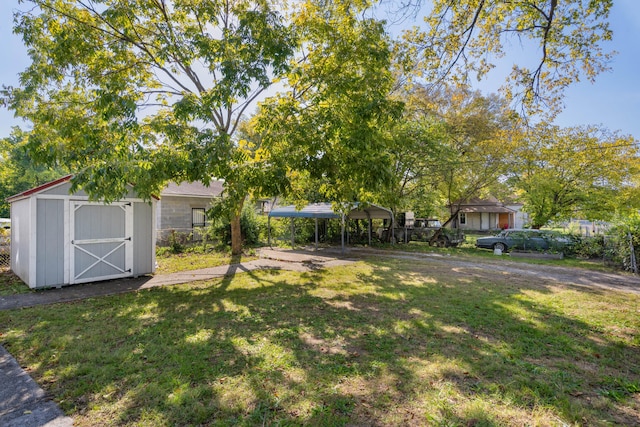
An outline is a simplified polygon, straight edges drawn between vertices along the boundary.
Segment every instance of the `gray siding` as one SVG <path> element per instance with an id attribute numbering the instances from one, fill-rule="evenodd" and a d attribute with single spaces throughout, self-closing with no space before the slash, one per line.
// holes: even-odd
<path id="1" fill-rule="evenodd" d="M 76 280 L 83 280 L 123 274 L 122 271 L 103 262 L 96 263 L 96 258 L 85 253 L 75 247 L 74 260 L 75 264 L 73 274 Z M 84 248 L 90 250 L 91 253 L 100 257 L 104 257 L 111 252 L 104 260 L 110 263 L 121 268 L 125 267 L 125 256 L 126 252 L 123 246 L 114 251 L 121 243 L 98 243 L 96 244 L 91 244 L 90 247 L 84 246 Z"/>
<path id="2" fill-rule="evenodd" d="M 57 186 L 44 190 L 40 194 L 65 196 L 69 196 L 70 194 L 71 182 L 66 182 Z M 125 198 L 136 198 L 138 197 L 134 191 L 129 187 L 129 191 Z M 86 193 L 81 189 L 72 194 L 74 195 L 72 196 L 87 197 L 87 193 Z"/>
<path id="3" fill-rule="evenodd" d="M 74 237 L 77 240 L 83 240 L 109 238 L 123 238 L 130 237 L 125 235 L 125 214 L 122 208 L 118 205 L 83 205 L 76 209 Z"/>
<path id="4" fill-rule="evenodd" d="M 493 213 L 485 213 L 487 212 L 479 213 L 475 212 L 466 213 L 467 223 L 464 225 L 460 225 L 460 229 L 471 230 L 496 230 L 500 228 L 498 222 L 499 214 Z"/>
<path id="5" fill-rule="evenodd" d="M 12 222 L 11 233 L 11 270 L 26 283 L 30 286 L 30 275 L 29 271 L 30 261 L 30 242 L 31 230 L 30 199 L 24 199 L 11 203 L 11 218 Z"/>
<path id="6" fill-rule="evenodd" d="M 152 253 L 154 249 L 153 234 L 153 211 L 152 206 L 148 203 L 133 203 L 133 213 L 134 217 L 133 222 L 133 276 L 147 274 L 153 272 L 153 263 L 154 257 Z"/>
<path id="7" fill-rule="evenodd" d="M 37 200 L 37 229 L 36 244 L 37 248 L 36 277 L 36 287 L 46 287 L 62 285 L 64 281 L 64 204 L 63 200 Z"/>

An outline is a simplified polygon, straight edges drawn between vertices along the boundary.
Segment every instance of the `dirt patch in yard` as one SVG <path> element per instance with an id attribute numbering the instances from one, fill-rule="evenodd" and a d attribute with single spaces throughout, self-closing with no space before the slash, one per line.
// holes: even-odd
<path id="1" fill-rule="evenodd" d="M 629 274 L 620 274 L 596 271 L 573 267 L 562 267 L 536 264 L 520 263 L 501 258 L 489 261 L 485 260 L 465 260 L 452 256 L 433 254 L 419 254 L 415 253 L 354 248 L 349 251 L 348 256 L 359 258 L 375 257 L 416 261 L 411 271 L 426 276 L 447 270 L 454 274 L 462 282 L 467 278 L 475 278 L 489 281 L 493 280 L 506 281 L 514 285 L 543 286 L 572 286 L 594 290 L 613 290 L 640 294 L 640 277 Z"/>

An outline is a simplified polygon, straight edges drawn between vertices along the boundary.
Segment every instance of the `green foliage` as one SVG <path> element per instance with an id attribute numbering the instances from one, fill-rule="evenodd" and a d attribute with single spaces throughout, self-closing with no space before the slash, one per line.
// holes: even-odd
<path id="1" fill-rule="evenodd" d="M 502 89 L 507 102 L 516 101 L 528 113 L 541 113 L 552 117 L 563 108 L 562 94 L 569 85 L 584 78 L 593 81 L 598 74 L 609 69 L 612 53 L 606 52 L 605 45 L 613 36 L 607 21 L 613 0 L 594 0 L 526 2 L 479 1 L 475 0 L 434 0 L 426 17 L 424 30 L 414 27 L 405 32 L 402 45 L 398 46 L 401 67 L 412 76 L 419 70 L 428 82 L 437 82 L 447 79 L 457 83 L 464 83 L 475 77 L 480 79 L 486 76 L 500 59 L 520 47 L 525 61 L 513 61 L 513 68 Z"/>
<path id="2" fill-rule="evenodd" d="M 571 242 L 564 251 L 565 255 L 570 256 L 574 256 L 578 258 L 591 259 L 604 259 L 607 251 L 606 237 L 604 235 L 590 236 L 585 236 L 574 235 L 570 236 Z"/>
<path id="3" fill-rule="evenodd" d="M 545 225 L 550 221 L 557 221 L 567 219 L 579 212 L 586 218 L 608 220 L 617 212 L 621 212 L 629 209 L 630 195 L 635 184 L 633 180 L 637 174 L 640 159 L 636 142 L 631 136 L 623 137 L 596 127 L 561 128 L 554 126 L 541 124 L 529 132 L 521 133 L 515 149 L 514 165 L 510 172 L 510 182 L 518 191 L 520 197 L 524 203 L 524 210 L 529 212 L 533 227 L 538 228 Z"/>
<path id="4" fill-rule="evenodd" d="M 461 88 L 447 87 L 437 89 L 423 85 L 416 85 L 403 96 L 406 104 L 403 120 L 390 130 L 394 143 L 391 152 L 394 161 L 395 181 L 383 195 L 383 203 L 400 210 L 411 210 L 422 216 L 436 215 L 448 219 L 450 205 L 484 195 L 490 189 L 495 191 L 500 177 L 506 172 L 511 160 L 510 130 L 515 127 L 512 113 L 507 107 L 504 100 L 496 96 L 483 96 L 478 92 Z"/>
<path id="5" fill-rule="evenodd" d="M 186 237 L 181 233 L 174 231 L 176 230 L 171 230 L 168 239 L 168 245 L 170 252 L 174 254 L 178 254 L 183 252 L 185 248 L 185 243 Z"/>
<path id="6" fill-rule="evenodd" d="M 634 254 L 636 261 L 636 266 L 638 260 L 640 260 L 640 228 L 640 214 L 636 213 L 620 219 L 618 223 L 610 230 L 610 236 L 611 240 L 610 245 L 611 249 L 610 253 L 611 261 L 620 267 L 626 270 L 632 270 L 633 265 L 632 258 Z M 632 254 L 631 246 L 633 246 L 634 250 Z"/>
<path id="7" fill-rule="evenodd" d="M 264 233 L 262 227 L 264 227 L 263 221 L 260 220 L 252 206 L 246 205 L 243 209 L 240 216 L 240 223 L 242 240 L 245 245 L 253 246 L 261 243 L 261 237 Z M 220 242 L 225 245 L 231 245 L 232 240 L 231 231 L 231 225 L 229 219 L 224 216 L 212 216 L 216 214 L 210 214 L 215 220 L 207 234 L 212 238 Z"/>
<path id="8" fill-rule="evenodd" d="M 58 178 L 64 176 L 67 172 L 65 168 L 59 166 L 51 167 L 35 164 L 25 147 L 28 140 L 28 135 L 16 128 L 10 137 L 0 140 L 0 217 L 8 218 L 10 214 L 10 208 L 5 199 L 8 197 Z"/>
<path id="9" fill-rule="evenodd" d="M 323 201 L 371 201 L 375 193 L 393 181 L 389 151 L 390 140 L 385 130 L 399 114 L 402 105 L 387 98 L 394 80 L 389 70 L 391 61 L 390 45 L 381 23 L 373 19 L 362 18 L 360 2 L 332 2 L 303 2 L 296 18 L 304 45 L 304 58 L 294 63 L 286 79 L 287 90 L 263 102 L 254 122 L 256 131 L 262 136 L 262 143 L 270 156 L 266 161 L 281 165 L 290 184 L 288 195 L 300 201 L 311 187 Z"/>

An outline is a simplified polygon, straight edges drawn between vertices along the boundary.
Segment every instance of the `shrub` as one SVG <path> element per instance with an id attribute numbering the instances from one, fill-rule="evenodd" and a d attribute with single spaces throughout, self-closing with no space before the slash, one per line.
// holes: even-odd
<path id="1" fill-rule="evenodd" d="M 175 254 L 182 253 L 184 250 L 187 239 L 187 236 L 183 233 L 176 232 L 175 230 L 171 230 L 170 235 L 169 233 L 168 240 L 169 248 L 170 252 Z"/>
<path id="2" fill-rule="evenodd" d="M 260 243 L 261 230 L 263 223 L 262 219 L 259 219 L 252 206 L 245 206 L 241 212 L 240 223 L 242 237 L 244 245 L 255 245 Z M 206 233 L 208 240 L 217 240 L 225 245 L 231 245 L 231 226 L 228 218 L 224 217 L 216 220 Z"/>
<path id="3" fill-rule="evenodd" d="M 566 247 L 565 251 L 565 255 L 578 257 L 576 258 L 593 259 L 604 258 L 606 249 L 605 236 L 600 235 L 589 237 L 578 235 L 571 235 L 569 238 L 569 243 Z"/>

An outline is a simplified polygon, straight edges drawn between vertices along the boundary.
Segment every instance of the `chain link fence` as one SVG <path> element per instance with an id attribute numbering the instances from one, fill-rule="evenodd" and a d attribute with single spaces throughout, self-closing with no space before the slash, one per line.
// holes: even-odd
<path id="1" fill-rule="evenodd" d="M 11 253 L 10 238 L 6 233 L 4 234 L 0 234 L 0 272 L 9 271 L 11 267 L 11 261 L 10 257 Z"/>

